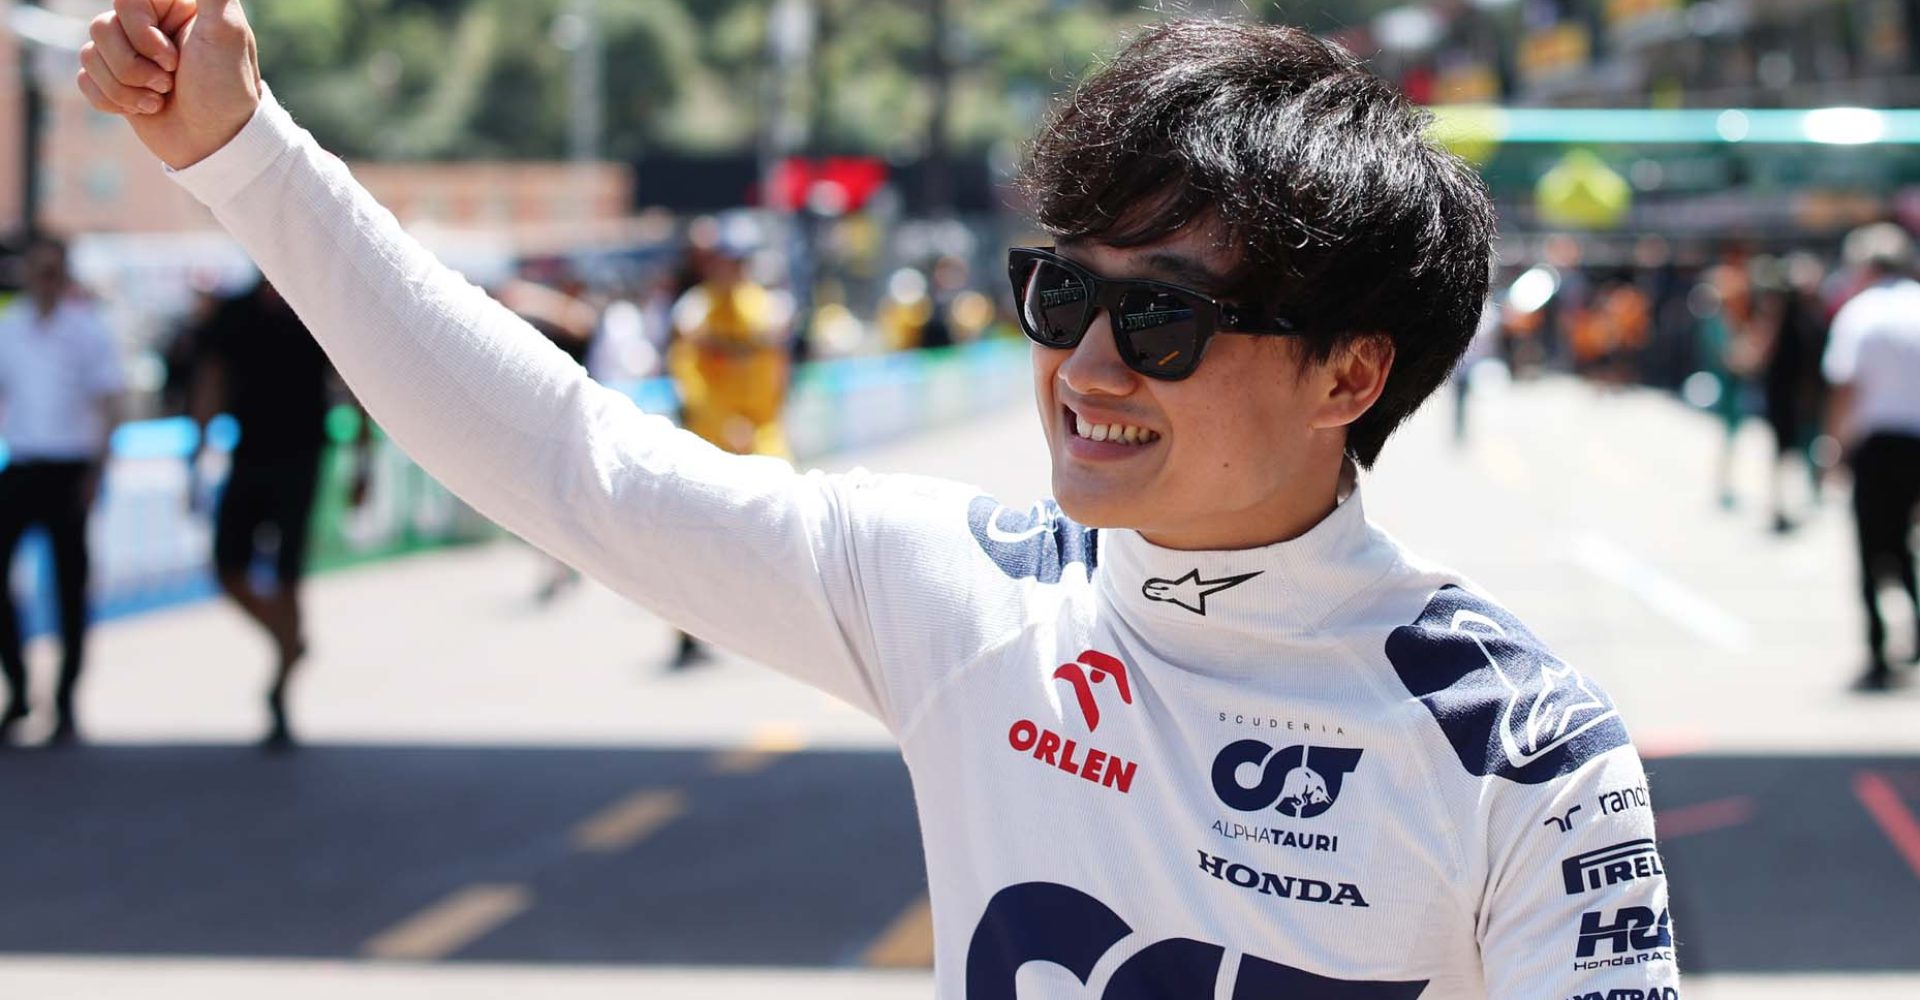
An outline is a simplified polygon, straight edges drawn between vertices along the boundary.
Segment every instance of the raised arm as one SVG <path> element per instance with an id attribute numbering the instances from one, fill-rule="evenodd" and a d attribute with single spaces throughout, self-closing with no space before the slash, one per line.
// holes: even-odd
<path id="1" fill-rule="evenodd" d="M 115 13 L 97 20 L 81 84 L 97 107 L 126 116 L 142 139 L 243 245 L 324 347 L 344 380 L 397 444 L 476 509 L 691 631 L 777 666 L 886 719 L 893 713 L 875 676 L 863 601 L 853 579 L 840 486 L 819 476 L 798 476 L 777 460 L 729 457 L 596 384 L 533 329 L 426 253 L 259 85 L 250 30 L 234 0 L 208 0 L 181 19 L 179 0 L 119 0 Z M 150 115 L 132 109 L 121 99 L 143 100 L 149 83 L 169 89 L 164 110 Z"/>

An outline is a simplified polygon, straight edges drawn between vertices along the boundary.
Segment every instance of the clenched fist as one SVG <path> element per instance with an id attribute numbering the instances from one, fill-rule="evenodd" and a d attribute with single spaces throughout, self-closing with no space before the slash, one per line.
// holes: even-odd
<path id="1" fill-rule="evenodd" d="M 115 0 L 113 10 L 92 20 L 90 41 L 81 51 L 80 89 L 96 109 L 125 117 L 147 149 L 175 169 L 190 166 L 227 144 L 251 118 L 260 101 L 261 87 L 254 37 L 237 0 Z"/>

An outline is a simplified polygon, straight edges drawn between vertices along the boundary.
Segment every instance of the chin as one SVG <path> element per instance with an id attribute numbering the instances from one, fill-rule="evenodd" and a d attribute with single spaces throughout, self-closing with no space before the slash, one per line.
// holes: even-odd
<path id="1" fill-rule="evenodd" d="M 1085 527 L 1113 529 L 1138 527 L 1136 504 L 1115 490 L 1101 488 L 1055 475 L 1052 484 L 1053 498 L 1067 518 Z"/>

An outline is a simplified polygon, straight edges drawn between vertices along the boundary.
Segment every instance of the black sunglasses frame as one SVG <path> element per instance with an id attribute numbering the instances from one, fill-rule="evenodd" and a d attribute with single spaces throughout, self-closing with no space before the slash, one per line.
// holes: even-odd
<path id="1" fill-rule="evenodd" d="M 1206 293 L 1185 286 L 1153 280 L 1104 278 L 1062 256 L 1052 247 L 1014 247 L 1009 250 L 1008 269 L 1022 332 L 1033 342 L 1044 347 L 1066 350 L 1077 347 L 1094 321 L 1096 310 L 1105 310 L 1111 318 L 1117 313 L 1123 296 L 1131 292 L 1173 295 L 1193 308 L 1194 342 L 1188 363 L 1177 369 L 1151 368 L 1136 360 L 1141 354 L 1130 345 L 1136 331 L 1122 329 L 1123 324 L 1109 321 L 1121 356 L 1130 369 L 1142 375 L 1164 381 L 1177 381 L 1189 377 L 1197 368 L 1214 333 L 1230 333 L 1257 336 L 1298 336 L 1304 333 L 1290 318 L 1276 314 L 1264 315 L 1223 302 Z M 1065 343 L 1042 337 L 1029 320 L 1026 307 L 1027 283 L 1042 263 L 1061 267 L 1087 285 L 1089 293 L 1077 332 Z"/>

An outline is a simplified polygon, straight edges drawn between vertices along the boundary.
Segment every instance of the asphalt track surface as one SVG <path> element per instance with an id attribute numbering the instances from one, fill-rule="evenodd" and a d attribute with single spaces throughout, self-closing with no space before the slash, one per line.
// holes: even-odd
<path id="1" fill-rule="evenodd" d="M 389 958 L 451 982 L 464 969 L 550 969 L 553 982 L 586 968 L 843 969 L 925 964 L 925 882 L 906 771 L 875 724 L 756 666 L 729 659 L 682 676 L 659 672 L 672 638 L 649 617 L 591 589 L 538 613 L 525 604 L 538 570 L 524 550 L 498 545 L 333 575 L 312 589 L 319 650 L 298 693 L 305 748 L 282 758 L 254 751 L 262 644 L 215 604 L 101 628 L 83 708 L 92 745 L 0 750 L 0 981 L 36 982 L 30 964 L 54 960 L 71 996 L 103 995 L 130 961 L 322 960 L 332 972 Z M 1369 487 L 1369 511 L 1416 548 L 1469 571 L 1616 695 L 1648 760 L 1683 969 L 1692 977 L 1786 984 L 1808 974 L 1885 973 L 1872 996 L 1920 995 L 1920 697 L 1860 698 L 1843 690 L 1858 657 L 1844 507 L 1834 498 L 1792 539 L 1769 539 L 1751 502 L 1731 516 L 1714 509 L 1704 468 L 1716 433 L 1695 416 L 1652 397 L 1600 400 L 1576 386 L 1518 388 L 1485 404 L 1471 445 L 1449 452 L 1443 419 L 1427 414 Z M 873 468 L 952 468 L 1007 499 L 1035 495 L 1045 484 L 1026 419 L 1006 415 L 862 457 Z M 924 980 L 906 980 L 885 996 L 924 995 Z M 1810 995 L 1869 995 L 1828 981 Z M 396 995 L 426 995 L 415 979 Z"/>
<path id="2" fill-rule="evenodd" d="M 905 767 L 886 751 L 813 751 L 782 755 L 741 774 L 711 752 L 566 748 L 318 747 L 280 761 L 242 747 L 115 746 L 0 758 L 0 787 L 15 819 L 0 827 L 0 939 L 8 952 L 350 959 L 367 954 L 377 934 L 474 886 L 517 887 L 529 905 L 436 958 L 472 961 L 800 966 L 858 965 L 891 923 L 924 893 L 924 878 Z M 1688 756 L 1657 762 L 1656 803 L 1683 967 L 1693 974 L 1920 970 L 1920 875 L 1858 795 L 1862 776 L 1883 776 L 1911 814 L 1920 808 L 1920 763 L 1910 758 Z M 607 804 L 657 792 L 676 796 L 678 809 L 650 835 L 611 851 L 584 845 L 581 830 Z"/>

